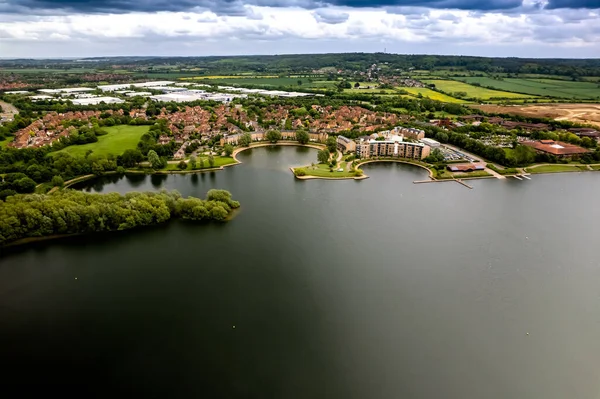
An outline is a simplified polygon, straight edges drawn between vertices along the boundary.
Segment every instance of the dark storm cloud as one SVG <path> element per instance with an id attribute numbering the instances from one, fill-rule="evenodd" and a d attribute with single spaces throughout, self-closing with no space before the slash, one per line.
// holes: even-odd
<path id="1" fill-rule="evenodd" d="M 327 3 L 338 6 L 343 6 L 359 8 L 372 7 L 392 7 L 405 6 L 422 7 L 442 9 L 482 10 L 496 10 L 513 9 L 521 6 L 524 0 L 432 0 L 328 0 Z"/>
<path id="2" fill-rule="evenodd" d="M 162 11 L 179 12 L 194 10 L 209 10 L 219 15 L 247 16 L 247 5 L 277 7 L 296 7 L 308 9 L 314 9 L 330 6 L 336 6 L 352 8 L 376 8 L 417 7 L 441 9 L 454 9 L 480 11 L 506 11 L 520 9 L 524 0 L 352 0 L 0 0 L 0 13 L 31 13 L 39 15 L 53 13 L 109 13 L 154 12 Z M 546 9 L 567 8 L 600 8 L 600 0 L 549 0 Z"/>
<path id="3" fill-rule="evenodd" d="M 591 9 L 594 8 L 600 8 L 600 0 L 550 0 L 545 8 L 547 9 L 570 8 L 570 9 L 583 8 Z"/>

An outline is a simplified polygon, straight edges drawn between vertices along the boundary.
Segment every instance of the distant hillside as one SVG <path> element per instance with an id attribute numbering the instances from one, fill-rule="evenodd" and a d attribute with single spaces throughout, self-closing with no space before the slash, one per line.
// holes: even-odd
<path id="1" fill-rule="evenodd" d="M 238 56 L 186 57 L 106 57 L 60 60 L 55 59 L 49 60 L 22 59 L 16 60 L 0 60 L 0 68 L 30 67 L 60 68 L 73 67 L 73 65 L 102 68 L 117 65 L 138 66 L 160 66 L 171 65 L 181 67 L 191 66 L 201 69 L 204 73 L 235 71 L 242 71 L 282 73 L 304 72 L 327 67 L 349 70 L 365 70 L 373 64 L 384 65 L 387 70 L 407 69 L 427 70 L 443 68 L 457 68 L 465 70 L 493 73 L 538 74 L 568 76 L 574 77 L 583 76 L 600 76 L 600 59 L 545 59 L 499 58 L 459 56 L 425 55 L 407 55 L 383 53 L 340 53 L 338 54 L 318 54 Z"/>

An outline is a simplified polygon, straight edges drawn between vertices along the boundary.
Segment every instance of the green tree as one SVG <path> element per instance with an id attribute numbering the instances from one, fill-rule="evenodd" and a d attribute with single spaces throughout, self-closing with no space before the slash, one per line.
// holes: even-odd
<path id="1" fill-rule="evenodd" d="M 13 183 L 13 187 L 17 192 L 22 193 L 33 193 L 35 190 L 36 185 L 35 181 L 27 177 L 18 180 Z"/>
<path id="2" fill-rule="evenodd" d="M 229 157 L 230 156 L 232 155 L 234 149 L 232 145 L 230 144 L 225 144 L 223 148 L 224 150 L 225 155 Z"/>
<path id="3" fill-rule="evenodd" d="M 337 142 L 335 137 L 328 137 L 327 142 L 326 140 L 326 145 L 329 151 L 329 152 L 333 153 L 336 151 L 337 147 Z"/>
<path id="4" fill-rule="evenodd" d="M 191 169 L 196 169 L 197 165 L 197 160 L 195 156 L 191 156 L 189 162 Z"/>
<path id="5" fill-rule="evenodd" d="M 425 161 L 430 163 L 434 163 L 443 162 L 445 158 L 444 155 L 440 149 L 436 148 L 430 153 L 430 155 L 429 156 L 425 158 Z"/>
<path id="6" fill-rule="evenodd" d="M 201 158 L 199 161 L 199 168 L 201 169 L 205 167 L 205 163 L 204 158 Z"/>
<path id="7" fill-rule="evenodd" d="M 266 138 L 269 142 L 274 143 L 275 143 L 280 140 L 281 140 L 282 136 L 280 131 L 276 130 L 269 130 L 266 134 Z"/>
<path id="8" fill-rule="evenodd" d="M 133 167 L 143 160 L 143 156 L 142 152 L 138 149 L 129 149 L 125 150 L 118 160 L 119 164 L 125 167 Z"/>
<path id="9" fill-rule="evenodd" d="M 317 155 L 317 159 L 319 163 L 323 163 L 323 164 L 327 163 L 329 159 L 330 153 L 327 149 L 323 149 L 323 150 L 318 151 Z"/>
<path id="10" fill-rule="evenodd" d="M 208 157 L 208 161 L 209 165 L 212 169 L 213 166 L 214 168 L 215 162 L 214 158 L 212 154 L 211 153 Z"/>
<path id="11" fill-rule="evenodd" d="M 238 145 L 243 146 L 241 147 L 246 147 L 250 145 L 252 141 L 252 137 L 250 133 L 245 133 L 243 134 L 242 134 L 238 141 Z"/>
<path id="12" fill-rule="evenodd" d="M 53 175 L 51 182 L 52 186 L 57 187 L 61 187 L 64 185 L 64 181 L 62 177 L 59 175 L 55 175 L 54 177 Z"/>
<path id="13" fill-rule="evenodd" d="M 155 150 L 150 150 L 148 153 L 148 160 L 150 164 L 153 169 L 157 170 L 162 168 L 162 162 Z"/>
<path id="14" fill-rule="evenodd" d="M 296 137 L 297 141 L 301 144 L 306 144 L 309 142 L 310 138 L 309 134 L 306 130 L 302 129 L 301 129 L 296 132 Z"/>
<path id="15" fill-rule="evenodd" d="M 183 160 L 181 160 L 178 165 L 178 167 L 180 170 L 184 170 L 187 169 L 187 163 Z"/>

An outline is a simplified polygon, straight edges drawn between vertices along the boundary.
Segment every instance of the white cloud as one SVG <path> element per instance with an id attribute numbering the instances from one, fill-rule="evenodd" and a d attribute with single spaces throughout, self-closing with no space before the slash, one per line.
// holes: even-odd
<path id="1" fill-rule="evenodd" d="M 467 53 L 487 49 L 485 55 L 517 56 L 529 46 L 546 56 L 594 56 L 600 53 L 600 31 L 597 27 L 598 10 L 571 10 L 567 13 L 556 10 L 536 10 L 526 14 L 510 14 L 428 9 L 395 9 L 393 13 L 382 9 L 357 9 L 334 7 L 312 11 L 301 8 L 279 8 L 247 6 L 239 16 L 218 16 L 211 12 L 175 12 L 75 15 L 5 19 L 0 15 L 3 21 L 0 48 L 1 56 L 65 56 L 127 54 L 136 55 L 206 55 L 201 49 L 217 54 L 256 53 L 274 53 L 286 48 L 281 42 L 300 44 L 313 52 L 342 51 L 373 51 L 373 43 L 387 43 L 390 51 L 405 52 L 412 48 L 414 52 Z M 200 45 L 204 42 L 220 43 L 220 46 Z M 61 44 L 70 39 L 72 45 L 66 48 Z M 150 40 L 155 46 L 139 46 Z M 113 45 L 109 54 L 105 52 L 109 42 Z M 299 52 L 296 47 L 285 52 Z M 515 43 L 524 47 L 514 48 Z M 39 53 L 28 54 L 31 50 Z"/>

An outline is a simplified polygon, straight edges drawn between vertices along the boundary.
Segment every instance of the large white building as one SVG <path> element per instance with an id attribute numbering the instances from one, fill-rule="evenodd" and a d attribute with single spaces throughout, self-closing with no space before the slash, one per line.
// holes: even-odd
<path id="1" fill-rule="evenodd" d="M 107 104 L 113 104 L 122 103 L 125 101 L 123 100 L 118 98 L 112 97 L 92 97 L 88 98 L 82 98 L 70 100 L 74 103 L 72 104 L 81 105 L 95 105 L 99 104 L 103 102 Z"/>
<path id="2" fill-rule="evenodd" d="M 148 87 L 152 87 L 167 86 L 176 82 L 170 81 L 155 81 L 153 82 L 131 83 L 124 84 L 104 85 L 98 86 L 98 90 L 99 89 L 105 92 L 112 92 L 120 90 L 129 89 L 131 86 L 140 88 L 145 87 L 150 88 Z"/>
<path id="3" fill-rule="evenodd" d="M 70 88 L 48 89 L 39 89 L 38 91 L 42 93 L 53 94 L 60 94 L 62 93 L 67 94 L 80 93 L 92 91 L 96 90 L 94 88 L 80 87 L 76 87 L 74 88 Z"/>
<path id="4" fill-rule="evenodd" d="M 247 95 L 220 93 L 207 93 L 200 90 L 194 91 L 177 92 L 151 96 L 150 99 L 163 102 L 191 102 L 199 100 L 212 101 L 216 101 L 226 103 L 231 102 L 235 98 L 245 98 Z"/>
<path id="5" fill-rule="evenodd" d="M 429 138 L 424 138 L 419 141 L 433 148 L 437 148 L 441 146 L 440 142 L 437 141 Z"/>

